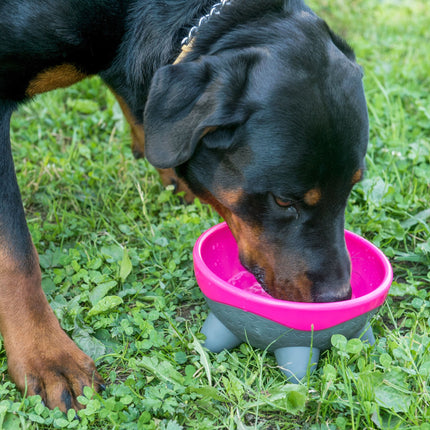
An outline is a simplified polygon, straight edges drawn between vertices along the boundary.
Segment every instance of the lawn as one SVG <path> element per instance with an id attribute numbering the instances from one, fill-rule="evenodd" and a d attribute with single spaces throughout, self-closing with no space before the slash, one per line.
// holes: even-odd
<path id="1" fill-rule="evenodd" d="M 40 256 L 45 292 L 64 329 L 86 353 L 93 357 L 108 387 L 100 397 L 87 390 L 80 401 L 87 406 L 76 421 L 72 412 L 49 411 L 36 396 L 24 400 L 8 377 L 5 351 L 0 353 L 0 429 L 78 428 L 83 429 L 315 429 L 430 429 L 430 238 L 430 64 L 429 45 L 430 11 L 427 0 L 313 0 L 308 3 L 351 43 L 364 70 L 371 128 L 366 177 L 352 192 L 346 215 L 347 228 L 365 236 L 383 250 L 393 263 L 394 281 L 389 298 L 373 322 L 376 346 L 335 337 L 332 349 L 323 355 L 317 371 L 299 386 L 286 384 L 273 356 L 244 344 L 229 352 L 211 354 L 201 348 L 199 330 L 208 310 L 193 276 L 191 250 L 200 233 L 220 220 L 211 209 L 197 202 L 186 206 L 160 184 L 156 172 L 146 161 L 135 161 L 131 155 L 128 127 L 114 98 L 96 77 L 64 91 L 54 91 L 21 108 L 13 117 L 12 136 L 16 166 L 30 229 Z"/>

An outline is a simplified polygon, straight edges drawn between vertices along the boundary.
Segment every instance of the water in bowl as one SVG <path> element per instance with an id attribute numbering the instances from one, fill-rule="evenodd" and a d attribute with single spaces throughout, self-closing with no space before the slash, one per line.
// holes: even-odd
<path id="1" fill-rule="evenodd" d="M 265 297 L 271 297 L 261 286 L 250 272 L 244 270 L 237 273 L 228 280 L 229 284 L 235 287 L 248 292 Z"/>

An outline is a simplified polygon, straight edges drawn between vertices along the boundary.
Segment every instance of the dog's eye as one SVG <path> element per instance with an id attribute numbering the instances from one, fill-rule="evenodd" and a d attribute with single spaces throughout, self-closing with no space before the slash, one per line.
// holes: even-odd
<path id="1" fill-rule="evenodd" d="M 277 196 L 273 196 L 275 202 L 277 206 L 283 209 L 284 213 L 290 217 L 291 216 L 297 219 L 299 216 L 299 212 L 296 201 L 290 199 Z"/>
<path id="2" fill-rule="evenodd" d="M 280 197 L 274 196 L 275 201 L 277 205 L 283 208 L 287 208 L 295 206 L 294 205 L 294 201 Z"/>

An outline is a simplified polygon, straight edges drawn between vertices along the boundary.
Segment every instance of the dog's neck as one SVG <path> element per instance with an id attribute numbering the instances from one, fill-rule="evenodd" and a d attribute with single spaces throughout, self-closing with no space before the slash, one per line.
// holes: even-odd
<path id="1" fill-rule="evenodd" d="M 202 26 L 215 16 L 220 15 L 223 8 L 231 3 L 231 0 L 223 0 L 213 5 L 209 13 L 203 16 L 199 19 L 198 24 L 192 27 L 189 32 L 187 36 L 183 38 L 181 43 L 182 49 L 180 54 L 176 60 L 175 60 L 174 64 L 179 64 L 192 49 L 193 40 L 196 35 L 199 31 Z"/>
<path id="2" fill-rule="evenodd" d="M 187 46 L 192 43 L 192 41 L 195 36 L 200 29 L 202 25 L 208 22 L 213 17 L 221 14 L 224 7 L 231 4 L 231 0 L 222 0 L 222 1 L 214 4 L 210 10 L 210 12 L 199 19 L 198 24 L 192 27 L 189 32 L 187 36 L 183 39 L 181 43 L 182 47 Z"/>

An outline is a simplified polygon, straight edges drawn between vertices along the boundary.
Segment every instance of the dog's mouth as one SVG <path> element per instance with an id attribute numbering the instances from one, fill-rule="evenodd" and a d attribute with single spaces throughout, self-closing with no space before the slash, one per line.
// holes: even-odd
<path id="1" fill-rule="evenodd" d="M 310 282 L 306 277 L 306 275 L 296 277 L 296 280 L 285 277 L 282 277 L 282 281 L 277 280 L 277 278 L 272 268 L 259 265 L 252 261 L 247 262 L 240 254 L 239 258 L 243 267 L 252 274 L 265 292 L 274 298 L 279 300 L 301 302 L 311 302 L 312 300 L 310 289 Z"/>
<path id="2" fill-rule="evenodd" d="M 270 292 L 265 280 L 265 273 L 264 269 L 258 266 L 246 267 L 245 265 L 245 267 L 256 279 L 264 291 L 270 295 L 272 295 Z"/>
<path id="3" fill-rule="evenodd" d="M 260 284 L 264 291 L 270 294 L 269 288 L 268 287 L 265 281 L 264 271 L 261 269 L 254 273 L 254 276 L 259 284 Z"/>
<path id="4" fill-rule="evenodd" d="M 257 265 L 249 266 L 243 266 L 255 277 L 257 281 L 265 292 L 274 298 L 279 300 L 299 302 L 311 302 L 312 300 L 309 296 L 298 288 L 297 289 L 292 281 L 286 280 L 280 285 L 276 285 L 275 283 L 269 284 L 267 280 L 267 273 L 265 269 Z"/>

